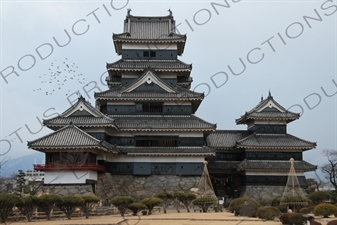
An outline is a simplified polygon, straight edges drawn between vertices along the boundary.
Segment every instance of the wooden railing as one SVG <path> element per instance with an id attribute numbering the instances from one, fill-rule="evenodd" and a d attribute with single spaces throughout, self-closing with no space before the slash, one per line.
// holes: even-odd
<path id="1" fill-rule="evenodd" d="M 81 164 L 81 163 L 68 164 L 64 164 L 58 163 L 59 164 L 51 163 L 49 164 L 34 164 L 34 170 L 41 171 L 48 171 L 67 170 L 91 170 L 105 172 L 105 166 L 93 163 L 85 163 Z"/>

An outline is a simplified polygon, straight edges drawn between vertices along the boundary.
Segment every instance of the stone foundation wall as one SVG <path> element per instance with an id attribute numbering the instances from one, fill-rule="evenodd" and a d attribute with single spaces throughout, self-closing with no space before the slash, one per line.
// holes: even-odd
<path id="1" fill-rule="evenodd" d="M 125 195 L 134 197 L 136 199 L 141 199 L 145 197 L 153 196 L 163 190 L 170 191 L 188 191 L 192 188 L 197 188 L 200 181 L 200 177 L 189 176 L 163 175 L 140 176 L 124 175 L 112 175 L 109 173 L 99 174 L 98 181 L 96 187 L 96 195 L 103 200 L 110 199 L 116 196 Z"/>
<path id="2" fill-rule="evenodd" d="M 284 191 L 285 186 L 259 186 L 255 185 L 253 186 L 246 186 L 245 188 L 245 192 L 242 194 L 252 198 L 256 199 L 261 198 L 272 198 L 281 197 Z"/>
<path id="3" fill-rule="evenodd" d="M 92 185 L 52 185 L 48 186 L 41 186 L 39 192 L 38 190 L 38 195 L 43 194 L 53 194 L 61 196 L 72 195 L 82 196 L 89 195 L 94 195 L 92 187 Z"/>

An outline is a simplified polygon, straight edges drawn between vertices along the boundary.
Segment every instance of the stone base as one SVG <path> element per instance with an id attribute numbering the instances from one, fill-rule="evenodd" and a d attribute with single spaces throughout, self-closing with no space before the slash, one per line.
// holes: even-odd
<path id="1" fill-rule="evenodd" d="M 283 186 L 256 186 L 258 185 L 251 186 L 247 186 L 249 185 L 245 186 L 245 192 L 242 194 L 255 199 L 264 198 L 273 198 L 282 197 L 285 187 Z"/>
<path id="2" fill-rule="evenodd" d="M 39 192 L 38 190 L 38 195 L 45 194 L 54 194 L 62 197 L 63 196 L 70 195 L 75 196 L 73 195 L 80 196 L 90 195 L 94 196 L 94 192 L 92 186 L 93 185 L 85 185 L 81 184 L 83 185 L 55 185 L 41 186 Z"/>
<path id="3" fill-rule="evenodd" d="M 153 196 L 158 193 L 164 190 L 171 192 L 178 191 L 190 191 L 191 188 L 197 188 L 199 184 L 200 180 L 200 176 L 187 176 L 165 175 L 138 176 L 126 175 L 112 175 L 109 173 L 99 174 L 99 175 L 96 187 L 96 195 L 104 201 L 109 200 L 114 197 L 123 195 L 130 196 L 138 200 L 147 197 Z"/>

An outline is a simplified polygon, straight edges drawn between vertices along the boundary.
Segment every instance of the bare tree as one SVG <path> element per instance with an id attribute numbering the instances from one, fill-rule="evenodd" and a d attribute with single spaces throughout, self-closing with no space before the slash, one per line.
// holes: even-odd
<path id="1" fill-rule="evenodd" d="M 322 173 L 324 174 L 326 179 L 328 179 L 330 183 L 334 186 L 335 190 L 337 190 L 337 150 L 323 150 L 323 152 L 322 154 L 326 156 L 328 161 L 328 163 L 324 164 L 321 168 Z"/>

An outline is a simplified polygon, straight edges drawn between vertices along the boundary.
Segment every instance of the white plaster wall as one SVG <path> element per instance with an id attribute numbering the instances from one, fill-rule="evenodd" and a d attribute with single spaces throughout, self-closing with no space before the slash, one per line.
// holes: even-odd
<path id="1" fill-rule="evenodd" d="M 45 174 L 44 180 L 44 184 L 85 184 L 87 179 L 93 180 L 97 181 L 97 172 L 95 171 L 67 171 L 61 170 L 63 171 L 46 171 Z"/>

